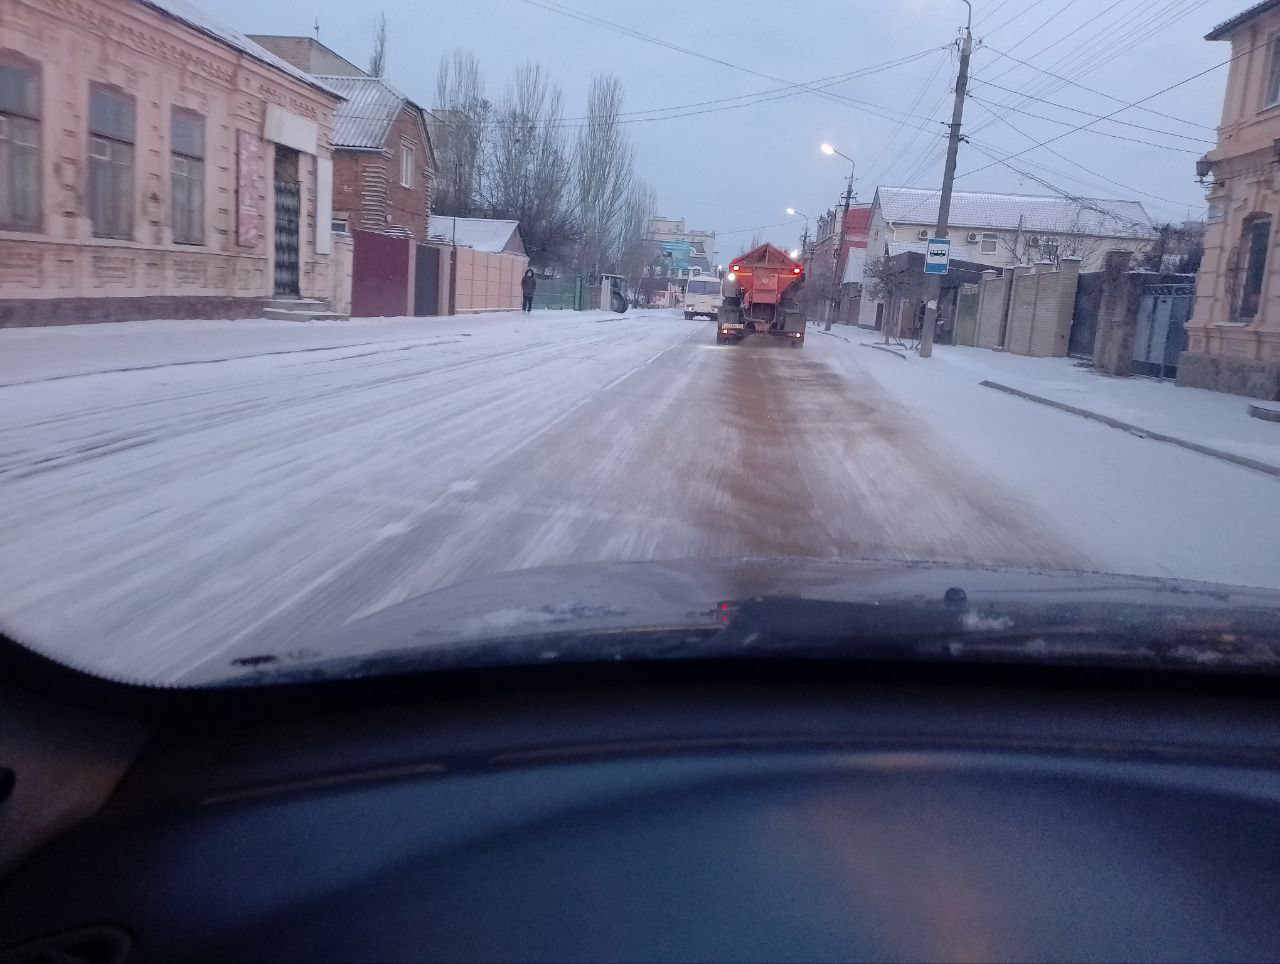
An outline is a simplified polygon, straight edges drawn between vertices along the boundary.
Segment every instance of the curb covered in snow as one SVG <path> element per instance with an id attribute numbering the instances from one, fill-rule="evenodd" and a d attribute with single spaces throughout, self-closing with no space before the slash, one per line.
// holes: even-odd
<path id="1" fill-rule="evenodd" d="M 1113 428 L 1120 429 L 1136 436 L 1163 442 L 1280 478 L 1280 467 L 1225 451 L 1146 429 L 1111 417 L 1073 406 L 992 381 L 984 380 L 979 384 L 999 391 L 1099 422 Z"/>
<path id="2" fill-rule="evenodd" d="M 863 347 L 867 347 L 882 351 L 893 355 L 903 360 L 909 360 L 907 355 L 892 348 L 884 345 L 869 343 L 860 343 Z"/>

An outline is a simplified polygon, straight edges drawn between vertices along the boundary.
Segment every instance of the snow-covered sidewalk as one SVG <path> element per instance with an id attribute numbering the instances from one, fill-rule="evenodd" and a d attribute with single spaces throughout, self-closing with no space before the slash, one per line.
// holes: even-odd
<path id="1" fill-rule="evenodd" d="M 0 329 L 0 387 L 84 375 L 133 371 L 179 364 L 215 363 L 279 354 L 361 348 L 396 343 L 419 345 L 432 342 L 455 343 L 461 338 L 507 340 L 516 334 L 559 327 L 605 323 L 629 317 L 608 311 L 543 311 L 526 315 L 519 311 L 491 312 L 441 317 L 378 318 L 297 323 L 265 319 L 213 320 L 160 320 L 45 327 Z"/>
<path id="2" fill-rule="evenodd" d="M 878 341 L 874 332 L 838 327 L 829 336 L 819 331 L 806 347 L 851 381 L 871 377 L 897 399 L 903 420 L 923 423 L 937 448 L 1000 485 L 1011 511 L 1025 510 L 1070 544 L 1098 570 L 1280 588 L 1280 478 L 1187 449 L 1124 432 L 1092 420 L 981 385 L 987 380 L 1208 446 L 1216 446 L 1268 464 L 1280 465 L 1280 425 L 1248 417 L 1248 399 L 1176 386 L 1144 378 L 1117 379 L 1097 375 L 1067 359 L 1035 359 L 964 347 L 938 346 L 932 358 L 900 357 L 864 346 Z M 954 479 L 938 479 L 941 488 L 962 484 Z"/>
<path id="3" fill-rule="evenodd" d="M 1177 387 L 1172 381 L 1141 377 L 1116 378 L 1099 374 L 1085 364 L 1069 358 L 1033 358 L 969 347 L 937 346 L 933 359 L 926 362 L 940 379 L 967 380 L 975 384 L 988 381 L 1159 434 L 1270 465 L 1280 471 L 1280 424 L 1251 417 L 1247 408 L 1257 400 L 1207 390 Z M 854 329 L 846 335 L 852 342 L 879 343 L 875 334 Z M 921 362 L 914 353 L 906 353 L 909 363 Z"/>

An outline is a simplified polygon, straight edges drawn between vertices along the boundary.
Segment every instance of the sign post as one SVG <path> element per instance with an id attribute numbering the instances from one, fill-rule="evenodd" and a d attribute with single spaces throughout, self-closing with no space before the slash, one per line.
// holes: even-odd
<path id="1" fill-rule="evenodd" d="M 950 239 L 941 239 L 935 238 L 928 241 L 924 271 L 926 275 L 945 275 L 949 272 Z"/>

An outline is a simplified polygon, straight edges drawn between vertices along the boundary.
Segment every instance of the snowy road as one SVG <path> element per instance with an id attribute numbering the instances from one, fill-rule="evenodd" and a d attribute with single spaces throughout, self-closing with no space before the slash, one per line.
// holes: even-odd
<path id="1" fill-rule="evenodd" d="M 753 344 L 718 349 L 710 325 L 664 311 L 624 318 L 592 312 L 312 326 L 229 325 L 215 341 L 171 323 L 87 327 L 63 336 L 61 351 L 48 353 L 49 335 L 13 332 L 0 376 L 0 618 L 10 630 L 58 657 L 114 675 L 155 681 L 214 675 L 238 654 L 305 648 L 308 636 L 426 591 L 496 572 L 569 563 L 758 555 L 916 559 L 1102 569 L 1108 562 L 950 446 L 903 407 L 874 371 L 901 361 L 814 335 L 802 351 Z M 1034 412 L 1048 427 L 1059 413 Z"/>

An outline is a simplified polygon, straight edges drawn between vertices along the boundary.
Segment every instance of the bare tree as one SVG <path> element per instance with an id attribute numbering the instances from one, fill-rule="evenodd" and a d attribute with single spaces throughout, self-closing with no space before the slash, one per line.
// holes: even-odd
<path id="1" fill-rule="evenodd" d="M 599 275 L 617 254 L 633 174 L 634 148 L 620 121 L 624 89 L 618 78 L 599 74 L 592 79 L 588 100 L 587 119 L 577 135 L 574 154 L 574 168 L 577 212 L 581 233 L 577 260 L 579 269 L 589 276 Z"/>
<path id="2" fill-rule="evenodd" d="M 374 46 L 369 63 L 369 73 L 375 77 L 385 77 L 387 61 L 387 41 L 386 18 L 385 12 L 380 14 L 377 28 L 375 34 Z"/>
<path id="3" fill-rule="evenodd" d="M 646 239 L 648 224 L 656 206 L 656 194 L 651 185 L 639 179 L 633 179 L 624 210 L 615 256 L 617 270 L 627 278 L 628 286 L 638 292 L 647 265 L 651 259 L 651 248 Z"/>
<path id="4" fill-rule="evenodd" d="M 478 61 L 467 51 L 456 49 L 441 62 L 437 77 L 435 118 L 437 135 L 433 142 L 439 167 L 433 195 L 434 213 L 464 217 L 473 215 L 478 207 L 481 169 L 492 105 L 485 97 L 483 80 Z"/>
<path id="5" fill-rule="evenodd" d="M 913 311 L 918 310 L 925 294 L 925 277 L 918 264 L 913 268 L 909 263 L 904 266 L 894 263 L 893 258 L 886 256 L 868 259 L 865 263 L 862 290 L 862 297 L 872 302 L 882 302 L 887 306 L 884 321 L 884 332 L 886 341 L 893 336 L 901 337 L 900 323 L 903 304 L 913 305 Z"/>
<path id="6" fill-rule="evenodd" d="M 479 186 L 483 206 L 491 216 L 519 220 L 525 247 L 532 263 L 541 267 L 566 264 L 579 233 L 569 197 L 571 177 L 569 151 L 564 138 L 561 90 L 537 63 L 526 62 L 517 67 L 494 114 Z"/>

